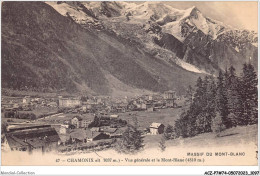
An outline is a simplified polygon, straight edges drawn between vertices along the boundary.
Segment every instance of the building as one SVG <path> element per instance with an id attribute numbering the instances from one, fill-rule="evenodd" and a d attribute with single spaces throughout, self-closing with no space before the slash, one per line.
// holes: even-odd
<path id="1" fill-rule="evenodd" d="M 168 91 L 164 92 L 164 95 L 163 96 L 165 100 L 170 99 L 175 99 L 176 95 L 175 91 Z"/>
<path id="2" fill-rule="evenodd" d="M 102 103 L 102 99 L 101 98 L 97 98 L 96 102 L 98 103 L 96 104 L 101 104 Z"/>
<path id="3" fill-rule="evenodd" d="M 116 128 L 112 128 L 108 126 L 103 126 L 105 127 L 100 128 L 100 132 L 102 132 L 109 135 L 113 133 L 116 133 L 114 132 L 118 129 Z"/>
<path id="4" fill-rule="evenodd" d="M 82 118 L 78 116 L 76 116 L 71 119 L 71 124 L 75 126 L 75 128 L 80 128 L 81 126 L 81 124 Z"/>
<path id="5" fill-rule="evenodd" d="M 109 139 L 110 137 L 109 135 L 102 132 L 98 132 L 92 131 L 88 129 L 86 130 L 87 142 L 88 142 L 104 139 Z"/>
<path id="6" fill-rule="evenodd" d="M 166 107 L 170 108 L 175 107 L 175 100 L 173 99 L 167 99 L 166 102 Z"/>
<path id="7" fill-rule="evenodd" d="M 126 128 L 120 128 L 122 129 L 118 128 L 112 128 L 107 126 L 105 127 L 100 128 L 100 131 L 108 135 L 109 135 L 110 138 L 117 138 L 121 137 Z"/>
<path id="8" fill-rule="evenodd" d="M 83 105 L 82 108 L 82 110 L 83 112 L 87 112 L 87 105 Z"/>
<path id="9" fill-rule="evenodd" d="M 104 133 L 100 132 L 92 131 L 88 129 L 86 130 L 80 129 L 76 129 L 70 133 L 70 138 L 72 139 L 72 143 L 73 142 L 83 143 L 90 142 L 103 139 L 109 139 L 110 136 Z"/>
<path id="10" fill-rule="evenodd" d="M 153 122 L 150 126 L 150 134 L 154 135 L 161 134 L 164 132 L 164 125 L 160 123 L 157 123 Z"/>
<path id="11" fill-rule="evenodd" d="M 57 107 L 58 106 L 56 102 L 50 102 L 46 104 L 48 105 L 46 106 L 51 107 Z"/>
<path id="12" fill-rule="evenodd" d="M 29 104 L 31 101 L 31 97 L 29 96 L 25 96 L 23 99 L 23 104 Z"/>
<path id="13" fill-rule="evenodd" d="M 78 98 L 60 98 L 59 101 L 59 107 L 66 108 L 72 108 L 77 106 L 81 106 L 82 105 L 82 101 Z"/>
<path id="14" fill-rule="evenodd" d="M 86 143 L 87 141 L 87 137 L 86 133 L 84 129 L 76 129 L 72 131 L 69 136 L 70 136 L 71 139 L 74 144 L 74 142 L 78 143 L 76 142 L 81 142 Z"/>
<path id="15" fill-rule="evenodd" d="M 146 111 L 151 112 L 155 111 L 154 110 L 154 105 L 152 104 L 146 104 Z"/>
<path id="16" fill-rule="evenodd" d="M 166 91 L 168 92 L 164 92 L 164 98 L 166 107 L 171 108 L 171 107 L 175 107 L 175 105 L 176 93 L 173 91 Z"/>
<path id="17" fill-rule="evenodd" d="M 67 129 L 69 129 L 69 125 L 61 125 L 60 128 L 60 132 L 59 130 L 60 134 L 67 134 L 69 130 Z"/>
<path id="18" fill-rule="evenodd" d="M 100 131 L 100 127 L 93 127 L 89 130 L 95 132 L 99 132 Z"/>
<path id="19" fill-rule="evenodd" d="M 142 103 L 141 105 L 141 109 L 144 110 L 148 109 L 147 108 L 147 107 L 146 103 Z"/>
<path id="20" fill-rule="evenodd" d="M 14 124 L 15 125 L 8 125 L 6 129 L 7 129 L 7 132 L 13 132 L 23 130 L 37 129 L 38 128 L 50 127 L 50 125 L 34 124 L 33 125 L 31 124 L 18 125 Z"/>
<path id="21" fill-rule="evenodd" d="M 73 125 L 77 128 L 87 128 L 88 126 L 92 121 L 89 119 L 82 119 L 82 118 L 78 116 L 74 116 L 76 117 L 72 118 L 71 123 Z"/>
<path id="22" fill-rule="evenodd" d="M 87 120 L 83 119 L 80 124 L 80 127 L 83 128 L 88 128 L 89 124 L 93 121 L 89 120 Z"/>
<path id="23" fill-rule="evenodd" d="M 115 114 L 111 114 L 110 117 L 112 119 L 118 119 L 119 117 L 119 115 Z"/>
<path id="24" fill-rule="evenodd" d="M 34 151 L 47 152 L 57 148 L 59 140 L 60 140 L 59 136 L 54 128 L 53 128 L 49 125 L 39 125 L 37 126 L 33 126 L 31 127 L 27 126 L 23 128 L 22 126 L 21 126 L 17 128 L 13 127 L 14 128 L 9 129 L 5 136 L 5 149 L 12 151 L 26 151 L 30 152 Z"/>

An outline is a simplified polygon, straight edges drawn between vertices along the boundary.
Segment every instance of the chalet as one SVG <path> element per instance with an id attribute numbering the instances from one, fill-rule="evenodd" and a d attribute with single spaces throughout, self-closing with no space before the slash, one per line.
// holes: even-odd
<path id="1" fill-rule="evenodd" d="M 34 126 L 30 128 L 28 127 L 22 128 L 24 127 L 17 128 L 10 131 L 6 133 L 5 148 L 6 149 L 8 149 L 12 151 L 16 150 L 17 151 L 30 151 L 28 152 L 35 151 L 40 151 L 42 152 L 49 151 L 56 148 L 58 146 L 58 142 L 60 139 L 55 129 L 53 128 L 49 125 L 45 125 L 41 126 Z"/>
<path id="2" fill-rule="evenodd" d="M 153 135 L 162 134 L 164 131 L 164 125 L 160 123 L 157 123 L 153 122 L 150 126 L 150 134 Z"/>

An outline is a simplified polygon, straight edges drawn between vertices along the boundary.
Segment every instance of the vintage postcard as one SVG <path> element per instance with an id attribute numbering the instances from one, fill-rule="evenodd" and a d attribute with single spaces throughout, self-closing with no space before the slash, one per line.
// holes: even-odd
<path id="1" fill-rule="evenodd" d="M 150 1 L 144 2 L 102 1 L 2 1 L 1 6 L 1 161 L 2 166 L 155 166 L 258 166 L 258 2 L 254 1 L 227 2 L 223 1 L 177 1 Z"/>

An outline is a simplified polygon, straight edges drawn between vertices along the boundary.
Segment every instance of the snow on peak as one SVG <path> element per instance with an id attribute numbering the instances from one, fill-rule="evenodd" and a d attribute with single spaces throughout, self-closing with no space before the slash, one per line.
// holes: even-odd
<path id="1" fill-rule="evenodd" d="M 185 17 L 187 18 L 187 21 L 190 25 L 195 26 L 199 29 L 204 33 L 207 35 L 209 34 L 209 27 L 206 19 L 202 14 L 196 7 L 193 7 L 187 10 L 190 13 L 189 16 Z"/>
<path id="2" fill-rule="evenodd" d="M 155 2 L 149 1 L 139 4 L 131 2 L 116 1 L 112 2 L 90 1 L 79 2 L 95 16 L 98 17 L 104 16 L 109 17 L 122 17 L 122 19 L 126 19 L 126 15 L 129 23 L 133 22 L 135 23 L 146 24 L 151 21 L 158 23 L 161 27 L 163 32 L 171 34 L 177 38 L 181 41 L 186 40 L 182 32 L 183 25 L 187 24 L 195 29 L 200 30 L 205 34 L 212 36 L 213 40 L 217 38 L 217 36 L 221 34 L 230 28 L 222 23 L 208 18 L 203 16 L 199 9 L 195 5 L 189 8 L 184 10 L 178 10 L 173 7 L 162 2 Z M 76 22 L 81 23 L 91 22 L 95 21 L 92 17 L 87 14 L 82 10 L 82 6 L 78 7 L 75 5 L 71 5 L 67 3 L 50 2 L 45 2 L 50 5 L 54 8 L 61 14 L 65 16 L 70 15 Z"/>
<path id="3" fill-rule="evenodd" d="M 136 4 L 127 9 L 126 12 L 131 14 L 133 19 L 140 20 L 146 20 L 144 21 L 150 20 L 151 17 L 156 17 L 156 19 L 158 19 L 168 14 L 170 14 L 176 11 L 177 10 L 172 7 L 160 2 L 145 2 L 141 4 Z"/>

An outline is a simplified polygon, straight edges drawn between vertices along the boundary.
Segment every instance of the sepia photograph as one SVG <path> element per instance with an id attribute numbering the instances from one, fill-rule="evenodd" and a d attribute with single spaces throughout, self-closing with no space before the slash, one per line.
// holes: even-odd
<path id="1" fill-rule="evenodd" d="M 258 166 L 258 1 L 253 1 L 1 1 L 1 165 L 6 166 Z M 259 171 L 246 174 L 258 175 Z"/>

